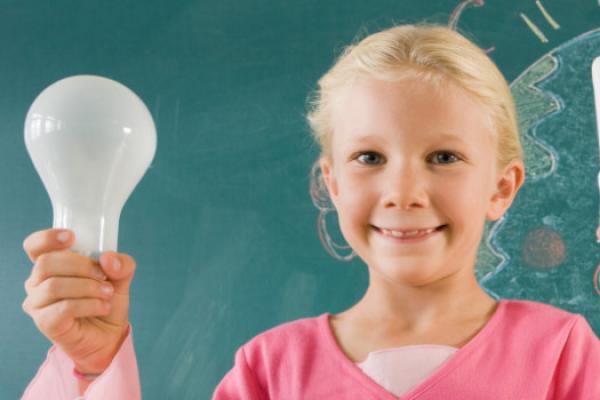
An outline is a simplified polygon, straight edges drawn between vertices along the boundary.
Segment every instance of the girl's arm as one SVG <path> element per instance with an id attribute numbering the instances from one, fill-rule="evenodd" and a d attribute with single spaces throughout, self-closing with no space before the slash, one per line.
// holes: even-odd
<path id="1" fill-rule="evenodd" d="M 268 400 L 268 396 L 263 393 L 253 372 L 249 365 L 244 352 L 244 348 L 240 347 L 235 355 L 235 363 L 233 368 L 226 374 L 213 393 L 213 400 Z"/>
<path id="2" fill-rule="evenodd" d="M 73 371 L 74 367 L 73 361 L 57 347 L 53 346 L 49 351 L 47 358 L 25 391 L 21 400 L 76 400 L 80 399 L 93 400 L 141 400 L 141 394 L 138 370 L 132 337 L 131 326 L 129 326 L 127 335 L 108 368 L 90 383 L 86 382 L 76 376 Z"/>

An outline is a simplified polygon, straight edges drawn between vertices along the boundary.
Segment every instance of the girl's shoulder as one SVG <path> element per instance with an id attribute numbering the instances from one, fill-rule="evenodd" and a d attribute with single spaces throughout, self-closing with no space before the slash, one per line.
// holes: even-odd
<path id="1" fill-rule="evenodd" d="M 318 362 L 325 353 L 330 353 L 331 344 L 327 336 L 326 328 L 328 313 L 324 313 L 318 316 L 302 318 L 281 323 L 256 335 L 240 347 L 237 351 L 242 353 L 246 364 L 252 368 L 259 368 L 276 369 L 283 365 L 292 365 L 304 359 L 303 364 Z"/>
<path id="2" fill-rule="evenodd" d="M 500 330 L 512 331 L 513 336 L 521 333 L 526 336 L 532 338 L 536 336 L 542 336 L 547 337 L 552 336 L 564 338 L 569 335 L 574 328 L 587 327 L 591 331 L 587 322 L 581 314 L 571 312 L 550 304 L 529 300 L 503 300 L 504 306 L 504 310 L 499 322 Z"/>
<path id="3" fill-rule="evenodd" d="M 322 338 L 324 325 L 327 321 L 328 313 L 324 313 L 317 316 L 300 318 L 281 323 L 258 334 L 248 341 L 245 346 L 269 345 L 271 348 L 278 343 L 286 343 L 319 341 Z"/>
<path id="4" fill-rule="evenodd" d="M 508 299 L 504 299 L 505 312 L 508 317 L 515 318 L 535 318 L 539 321 L 540 320 L 564 322 L 575 319 L 578 314 L 570 312 L 566 310 L 554 305 L 532 300 Z"/>

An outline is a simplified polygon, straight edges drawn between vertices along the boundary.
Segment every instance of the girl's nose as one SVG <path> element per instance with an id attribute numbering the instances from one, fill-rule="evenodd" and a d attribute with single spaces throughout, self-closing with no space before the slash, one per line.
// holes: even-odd
<path id="1" fill-rule="evenodd" d="M 429 206 L 429 197 L 425 189 L 426 183 L 424 177 L 416 172 L 415 170 L 409 167 L 403 167 L 390 174 L 390 179 L 386 181 L 382 198 L 384 207 L 388 208 L 392 208 L 396 207 L 405 210 L 413 208 L 423 208 Z"/>

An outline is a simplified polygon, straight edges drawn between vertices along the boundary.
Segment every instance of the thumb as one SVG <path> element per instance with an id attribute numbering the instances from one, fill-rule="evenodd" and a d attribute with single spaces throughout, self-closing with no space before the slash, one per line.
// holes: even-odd
<path id="1" fill-rule="evenodd" d="M 101 267 L 110 282 L 112 283 L 116 294 L 128 295 L 129 289 L 136 267 L 136 262 L 132 257 L 124 253 L 106 252 L 101 254 L 99 261 Z"/>
<path id="2" fill-rule="evenodd" d="M 109 301 L 111 305 L 111 309 L 110 314 L 104 319 L 109 322 L 124 325 L 128 322 L 129 296 L 129 289 L 135 273 L 136 263 L 132 257 L 124 253 L 106 252 L 101 254 L 99 261 L 101 268 L 107 277 L 107 281 L 113 285 L 114 293 L 112 297 Z"/>

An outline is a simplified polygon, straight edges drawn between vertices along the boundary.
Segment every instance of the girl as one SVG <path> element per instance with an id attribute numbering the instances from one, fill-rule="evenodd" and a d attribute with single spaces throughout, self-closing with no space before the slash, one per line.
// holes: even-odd
<path id="1" fill-rule="evenodd" d="M 346 49 L 332 68 L 321 78 L 308 118 L 321 152 L 315 203 L 322 206 L 321 223 L 324 219 L 323 193 L 331 200 L 337 212 L 341 231 L 352 249 L 369 267 L 369 287 L 361 300 L 347 311 L 288 322 L 258 335 L 237 350 L 234 366 L 215 389 L 214 399 L 342 399 L 346 400 L 381 399 L 600 399 L 600 342 L 583 317 L 534 301 L 494 300 L 479 286 L 474 273 L 475 259 L 486 219 L 493 221 L 503 217 L 524 181 L 525 174 L 514 105 L 507 82 L 490 59 L 479 48 L 449 28 L 427 25 L 404 25 L 379 32 Z M 26 285 L 28 294 L 23 307 L 55 345 L 23 398 L 74 398 L 85 391 L 87 399 L 138 399 L 139 385 L 127 312 L 128 290 L 136 264 L 124 254 L 103 254 L 99 264 L 67 251 L 73 235 L 64 243 L 55 242 L 56 229 L 31 234 L 24 246 L 35 265 Z M 324 230 L 320 230 L 328 251 L 339 257 Z M 114 294 L 101 295 L 101 286 L 109 283 Z M 114 260 L 121 260 L 121 270 L 114 269 Z"/>

